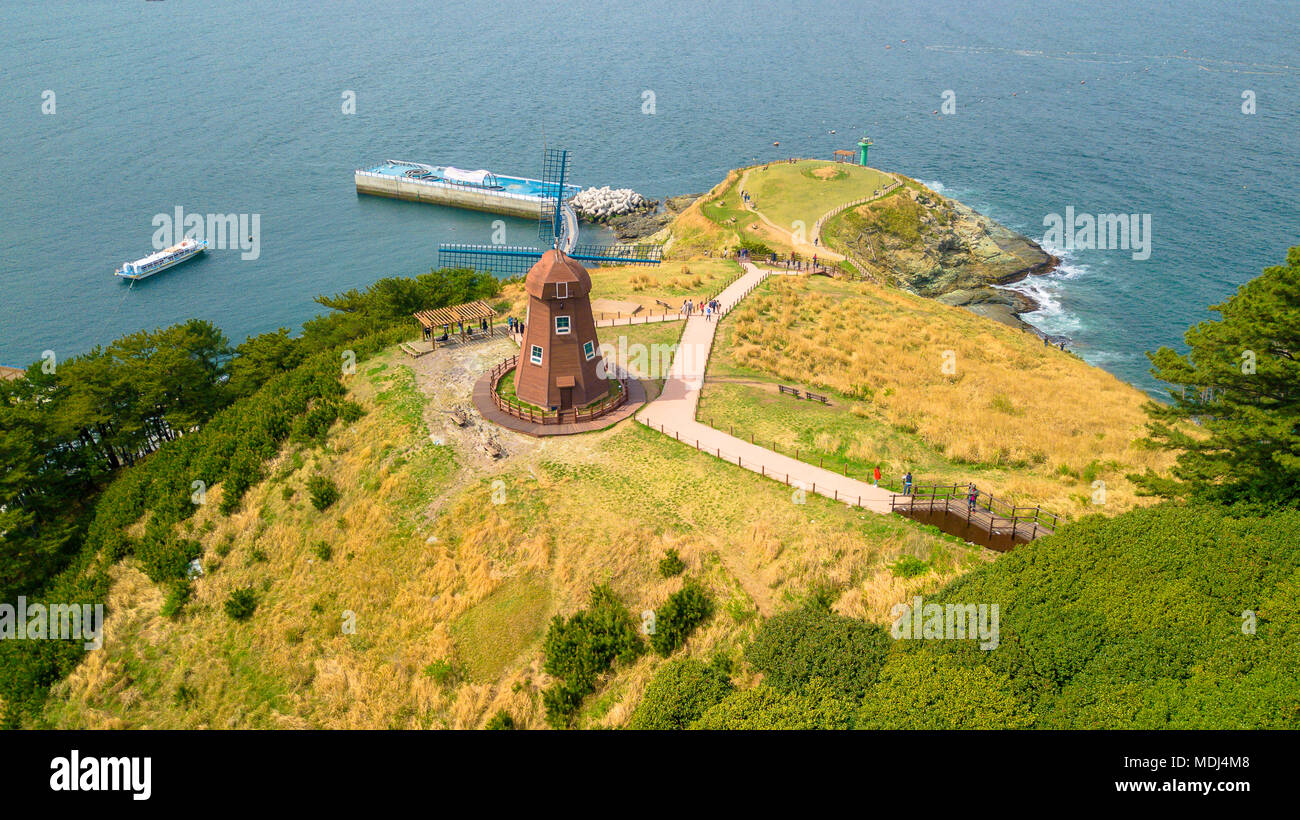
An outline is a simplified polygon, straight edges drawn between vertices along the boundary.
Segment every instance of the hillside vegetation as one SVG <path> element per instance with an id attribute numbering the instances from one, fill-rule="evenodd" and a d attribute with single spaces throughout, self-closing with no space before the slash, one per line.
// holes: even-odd
<path id="1" fill-rule="evenodd" d="M 581 610 L 593 585 L 609 584 L 639 626 L 645 610 L 659 610 L 690 583 L 705 591 L 714 611 L 670 656 L 734 659 L 761 617 L 812 598 L 826 599 L 854 617 L 883 618 L 893 603 L 919 591 L 932 591 L 971 564 L 986 560 L 982 551 L 906 520 L 865 513 L 815 496 L 794 499 L 787 488 L 708 457 L 629 421 L 607 432 L 543 443 L 503 434 L 510 458 L 486 464 L 447 431 L 444 400 L 429 395 L 449 382 L 441 369 L 413 376 L 394 352 L 363 363 L 345 395 L 366 411 L 356 422 L 334 424 L 324 444 L 291 444 L 268 465 L 267 478 L 250 487 L 239 511 L 223 516 L 217 504 L 205 506 L 178 533 L 197 541 L 205 573 L 180 611 L 169 610 L 167 589 L 150 581 L 133 559 L 113 567 L 106 649 L 89 655 L 55 691 L 43 719 L 62 727 L 479 727 L 504 711 L 521 728 L 547 725 L 544 693 L 556 685 L 544 668 L 543 639 L 551 616 Z M 635 662 L 600 676 L 571 719 L 576 726 L 622 725 L 645 683 L 664 659 L 647 649 Z M 239 590 L 251 590 L 256 607 L 246 621 L 231 618 L 225 605 Z M 317 477 L 335 485 L 339 496 L 323 511 L 312 503 L 310 484 Z M 685 572 L 665 578 L 659 565 L 670 548 L 681 557 Z M 906 557 L 922 572 L 903 578 L 889 568 Z M 450 373 L 468 362 L 445 360 Z"/>
<path id="2" fill-rule="evenodd" d="M 1146 397 L 1140 391 L 1066 353 L 1046 346 L 1037 338 L 960 310 L 889 288 L 811 277 L 773 276 L 722 322 L 698 417 L 716 426 L 777 443 L 783 452 L 799 447 L 804 460 L 821 458 L 866 476 L 877 463 L 895 483 L 910 468 L 917 482 L 977 482 L 984 491 L 1073 516 L 1090 511 L 1118 512 L 1139 503 L 1126 473 L 1168 467 L 1173 457 L 1134 443 L 1144 434 Z M 779 395 L 771 385 L 778 382 L 833 394 L 831 407 Z"/>
<path id="3" fill-rule="evenodd" d="M 979 649 L 975 640 L 891 640 L 888 629 L 842 617 L 814 604 L 766 620 L 744 652 L 745 671 L 764 675 L 756 686 L 720 686 L 706 668 L 686 676 L 680 668 L 666 666 L 650 684 L 630 721 L 651 728 L 842 728 L 897 729 L 998 728 L 1111 729 L 1300 728 L 1300 656 L 1293 651 L 1300 632 L 1300 515 L 1292 510 L 1262 517 L 1218 507 L 1183 507 L 1167 504 L 1110 518 L 1091 516 L 1062 533 L 1022 547 L 992 565 L 977 568 L 925 602 L 941 605 L 999 605 L 999 644 L 992 652 Z M 672 692 L 660 683 L 660 675 L 678 684 Z"/>
<path id="4" fill-rule="evenodd" d="M 815 222 L 833 209 L 843 204 L 875 195 L 895 181 L 893 177 L 876 169 L 847 163 L 813 160 L 800 160 L 794 163 L 777 162 L 748 169 L 746 187 L 758 209 L 778 226 L 788 231 L 795 231 L 798 223 L 802 223 L 805 234 L 810 239 Z"/>

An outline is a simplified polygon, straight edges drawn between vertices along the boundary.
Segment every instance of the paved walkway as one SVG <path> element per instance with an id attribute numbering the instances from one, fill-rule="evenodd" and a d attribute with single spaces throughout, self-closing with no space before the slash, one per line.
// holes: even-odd
<path id="1" fill-rule="evenodd" d="M 890 513 L 890 491 L 806 463 L 729 435 L 697 421 L 696 416 L 707 363 L 718 322 L 695 315 L 688 319 L 675 357 L 660 396 L 646 405 L 637 417 L 638 421 L 690 445 L 743 467 L 799 488 L 881 513 Z M 744 262 L 746 273 L 718 296 L 724 316 L 771 273 Z"/>

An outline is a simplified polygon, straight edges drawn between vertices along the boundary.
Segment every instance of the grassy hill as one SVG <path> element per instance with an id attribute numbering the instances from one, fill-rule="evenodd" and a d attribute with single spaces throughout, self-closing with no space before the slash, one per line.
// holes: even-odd
<path id="1" fill-rule="evenodd" d="M 498 354 L 466 347 L 463 360 L 422 358 L 414 373 L 394 351 L 364 363 L 348 384 L 348 396 L 367 411 L 352 425 L 335 424 L 324 446 L 288 445 L 231 516 L 209 503 L 185 525 L 185 535 L 200 541 L 205 572 L 179 614 L 165 615 L 166 595 L 130 558 L 113 568 L 104 651 L 90 653 L 49 700 L 44 719 L 58 727 L 478 727 L 503 708 L 525 728 L 543 725 L 539 693 L 550 681 L 541 668 L 540 640 L 551 615 L 577 610 L 594 583 L 610 583 L 634 612 L 659 607 L 684 581 L 659 575 L 658 561 L 673 548 L 719 604 L 717 613 L 678 655 L 736 657 L 761 616 L 828 594 L 844 612 L 881 619 L 895 600 L 937 587 L 987 554 L 906 520 L 868 514 L 813 496 L 799 505 L 783 486 L 710 458 L 630 422 L 603 433 L 543 442 L 503 434 L 510 456 L 500 463 L 483 458 L 473 446 L 474 434 L 448 424 L 445 413 L 465 386 L 455 374 Z M 620 725 L 661 660 L 645 657 L 605 680 L 580 713 L 579 726 Z M 322 512 L 312 505 L 307 485 L 317 475 L 336 482 L 341 497 Z M 234 620 L 224 609 L 233 592 L 251 589 L 257 608 L 248 620 Z M 922 565 L 920 575 L 900 578 L 889 568 L 905 556 Z"/>
<path id="2" fill-rule="evenodd" d="M 1124 474 L 1169 465 L 1170 457 L 1133 444 L 1144 433 L 1146 395 L 1109 374 L 1021 332 L 955 308 L 893 289 L 818 277 L 772 277 L 723 321 L 710 363 L 698 418 L 719 428 L 777 443 L 783 453 L 799 448 L 801 457 L 866 477 L 877 463 L 894 482 L 909 468 L 917 482 L 976 482 L 984 491 L 1072 516 L 1094 511 L 1117 512 L 1139 503 Z M 776 383 L 799 385 L 833 395 L 831 407 L 778 394 Z M 1094 505 L 1095 480 L 1105 482 L 1105 504 Z"/>
<path id="3" fill-rule="evenodd" d="M 745 186 L 760 211 L 780 227 L 793 231 L 797 222 L 801 222 L 809 237 L 816 221 L 828 212 L 842 204 L 873 195 L 895 181 L 892 176 L 872 168 L 845 163 L 813 160 L 800 160 L 794 163 L 778 162 L 749 169 Z"/>

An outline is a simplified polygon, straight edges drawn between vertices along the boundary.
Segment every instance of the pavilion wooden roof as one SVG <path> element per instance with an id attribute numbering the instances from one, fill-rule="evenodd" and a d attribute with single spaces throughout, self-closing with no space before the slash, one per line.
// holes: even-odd
<path id="1" fill-rule="evenodd" d="M 482 300 L 475 301 L 437 309 L 420 311 L 414 314 L 414 318 L 424 327 L 430 329 L 447 325 L 454 325 L 459 322 L 468 322 L 494 318 L 499 315 L 492 307 Z"/>
<path id="2" fill-rule="evenodd" d="M 838 149 L 833 152 L 834 155 L 841 156 L 851 156 L 855 153 L 853 151 L 845 149 Z"/>

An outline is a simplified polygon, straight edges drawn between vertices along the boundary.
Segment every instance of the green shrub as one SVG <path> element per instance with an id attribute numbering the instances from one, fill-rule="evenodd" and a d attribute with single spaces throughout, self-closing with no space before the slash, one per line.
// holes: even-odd
<path id="1" fill-rule="evenodd" d="M 691 728 L 714 730 L 840 730 L 853 728 L 857 703 L 823 681 L 816 679 L 794 690 L 784 691 L 763 683 L 754 688 L 735 692 L 705 711 Z"/>
<path id="2" fill-rule="evenodd" d="M 882 627 L 839 615 L 817 606 L 809 607 L 775 616 L 764 623 L 745 653 L 750 664 L 765 674 L 767 683 L 781 691 L 793 691 L 819 678 L 836 693 L 857 700 L 875 683 L 890 647 L 890 637 Z"/>
<path id="3" fill-rule="evenodd" d="M 984 667 L 964 667 L 951 657 L 920 651 L 895 654 L 882 668 L 879 681 L 863 700 L 856 723 L 858 729 L 1018 729 L 1032 726 L 1034 719 L 1027 706 L 1018 700 L 1009 679 Z"/>
<path id="4" fill-rule="evenodd" d="M 506 710 L 502 709 L 495 713 L 485 726 L 486 730 L 514 730 L 518 728 L 514 719 Z"/>
<path id="5" fill-rule="evenodd" d="M 323 561 L 329 561 L 332 556 L 332 546 L 326 541 L 322 540 L 317 542 L 313 545 L 312 552 L 316 557 Z"/>
<path id="6" fill-rule="evenodd" d="M 456 680 L 457 676 L 455 668 L 452 663 L 445 659 L 439 659 L 426 666 L 423 672 L 425 676 L 431 678 L 440 685 L 446 685 L 452 683 Z"/>
<path id="7" fill-rule="evenodd" d="M 689 580 L 682 589 L 672 595 L 656 612 L 654 632 L 650 637 L 651 646 L 660 655 L 666 657 L 684 644 L 694 630 L 712 615 L 714 606 L 706 590 Z"/>
<path id="8" fill-rule="evenodd" d="M 135 546 L 135 553 L 145 574 L 155 582 L 162 583 L 185 577 L 190 562 L 202 554 L 202 545 L 197 541 L 176 537 L 171 526 L 160 519 L 152 519 L 146 529 L 146 533 Z"/>
<path id="9" fill-rule="evenodd" d="M 319 511 L 324 511 L 334 504 L 340 497 L 339 489 L 333 480 L 325 476 L 315 475 L 308 480 L 307 485 L 312 505 Z"/>
<path id="10" fill-rule="evenodd" d="M 243 587 L 231 592 L 224 604 L 224 610 L 231 619 L 239 621 L 246 621 L 253 615 L 257 606 L 256 596 L 251 587 Z"/>
<path id="11" fill-rule="evenodd" d="M 175 618 L 179 616 L 192 596 L 192 586 L 190 582 L 182 579 L 173 581 L 167 585 L 167 592 L 160 610 L 161 616 L 169 618 Z"/>
<path id="12" fill-rule="evenodd" d="M 729 678 L 716 667 L 694 659 L 685 659 L 664 664 L 647 687 L 641 701 L 627 724 L 627 728 L 641 730 L 663 730 L 686 729 L 710 707 L 722 701 L 734 689 Z"/>
<path id="13" fill-rule="evenodd" d="M 645 645 L 639 636 L 637 622 L 611 589 L 604 585 L 592 588 L 589 607 L 566 619 L 558 615 L 552 620 L 543 644 L 544 670 L 562 682 L 543 693 L 548 722 L 555 727 L 568 725 L 586 695 L 595 690 L 597 679 L 617 662 L 630 663 L 645 651 Z"/>
<path id="14" fill-rule="evenodd" d="M 661 575 L 665 578 L 673 577 L 682 573 L 686 566 L 685 562 L 681 559 L 678 553 L 675 549 L 670 549 L 665 552 L 664 556 L 660 561 L 658 566 Z"/>
<path id="15" fill-rule="evenodd" d="M 350 424 L 355 422 L 361 418 L 365 413 L 364 408 L 359 404 L 350 400 L 345 400 L 339 403 L 338 416 L 339 420 L 346 424 Z"/>
<path id="16" fill-rule="evenodd" d="M 929 564 L 925 561 L 913 556 L 904 556 L 892 565 L 890 567 L 892 573 L 895 577 L 908 578 L 918 577 L 926 573 L 930 568 Z"/>

